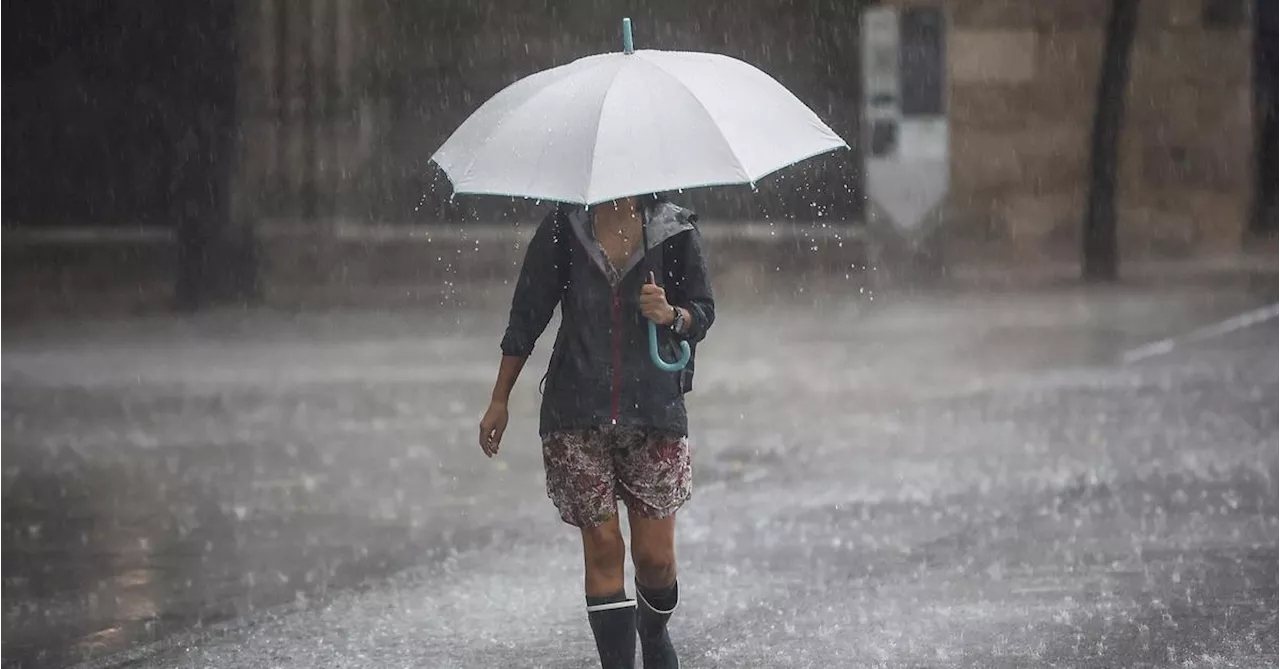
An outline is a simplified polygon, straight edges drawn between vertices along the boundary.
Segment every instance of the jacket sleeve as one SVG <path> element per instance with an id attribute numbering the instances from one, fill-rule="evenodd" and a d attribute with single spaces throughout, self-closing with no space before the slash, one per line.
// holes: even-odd
<path id="1" fill-rule="evenodd" d="M 514 290 L 507 328 L 501 343 L 501 349 L 504 356 L 529 357 L 537 340 L 546 328 L 560 299 L 562 288 L 560 284 L 558 264 L 560 256 L 558 252 L 556 235 L 567 234 L 567 230 L 562 232 L 556 221 L 556 213 L 554 209 L 538 227 L 527 248 L 521 270 Z"/>
<path id="2" fill-rule="evenodd" d="M 688 232 L 680 235 L 681 241 L 675 248 L 675 259 L 680 271 L 676 272 L 672 293 L 674 298 L 672 304 L 687 309 L 692 317 L 691 322 L 681 337 L 695 343 L 702 341 L 715 320 L 715 303 L 699 232 L 696 227 Z"/>

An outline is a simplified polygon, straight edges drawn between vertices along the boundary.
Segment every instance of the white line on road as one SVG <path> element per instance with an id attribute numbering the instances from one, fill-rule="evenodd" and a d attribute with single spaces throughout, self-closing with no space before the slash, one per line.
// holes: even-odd
<path id="1" fill-rule="evenodd" d="M 1280 303 L 1245 312 L 1217 323 L 1199 328 L 1179 337 L 1172 337 L 1152 342 L 1127 351 L 1123 355 L 1123 363 L 1130 364 L 1148 358 L 1168 353 L 1178 345 L 1211 339 L 1273 319 L 1280 315 Z"/>

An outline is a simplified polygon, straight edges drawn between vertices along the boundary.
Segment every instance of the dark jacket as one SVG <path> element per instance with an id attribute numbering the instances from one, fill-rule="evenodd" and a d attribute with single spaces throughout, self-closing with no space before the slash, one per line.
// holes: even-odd
<path id="1" fill-rule="evenodd" d="M 648 350 L 647 320 L 638 309 L 639 291 L 652 268 L 670 303 L 688 309 L 693 320 L 682 336 L 659 326 L 659 349 L 668 362 L 679 358 L 678 338 L 685 338 L 693 347 L 704 338 L 715 318 L 714 301 L 694 214 L 667 202 L 657 202 L 645 211 L 649 253 L 636 252 L 616 289 L 610 284 L 605 269 L 607 261 L 591 235 L 589 215 L 585 208 L 559 209 L 546 216 L 530 242 L 514 293 L 509 322 L 501 347 L 504 355 L 528 357 L 559 303 L 562 318 L 545 380 L 539 431 L 543 435 L 562 430 L 618 425 L 662 430 L 686 436 L 687 420 L 683 394 L 692 389 L 693 362 L 680 372 L 663 372 L 652 363 Z M 559 266 L 567 259 L 567 272 Z"/>

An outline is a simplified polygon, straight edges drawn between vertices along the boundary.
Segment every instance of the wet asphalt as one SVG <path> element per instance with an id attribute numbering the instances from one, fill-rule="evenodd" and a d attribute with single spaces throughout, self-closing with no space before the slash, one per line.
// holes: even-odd
<path id="1" fill-rule="evenodd" d="M 1275 303 L 1275 279 L 1256 285 L 1064 287 L 986 292 L 872 292 L 841 285 L 721 291 L 721 319 L 700 352 L 696 390 L 689 398 L 695 458 L 695 497 L 681 513 L 678 544 L 683 601 L 672 630 L 687 667 L 1007 667 L 1276 666 L 1277 660 L 1277 333 L 1275 319 L 1194 341 L 1174 339 L 1168 350 L 1126 364 L 1124 352 Z M 495 372 L 504 311 L 499 298 L 424 310 L 307 313 L 233 312 L 6 328 L 3 380 L 3 661 L 5 667 L 590 667 L 596 664 L 582 606 L 579 542 L 545 498 L 536 434 L 537 378 L 546 361 L 548 336 L 518 387 L 501 458 L 487 461 L 475 445 L 476 425 Z"/>

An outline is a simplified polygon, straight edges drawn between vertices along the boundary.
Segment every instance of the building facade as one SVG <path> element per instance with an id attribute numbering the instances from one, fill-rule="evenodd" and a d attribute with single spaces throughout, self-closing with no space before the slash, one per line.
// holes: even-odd
<path id="1" fill-rule="evenodd" d="M 947 234 L 958 239 L 1003 242 L 1028 261 L 1077 252 L 1087 193 L 1090 142 L 1109 3 L 1104 0 L 958 0 L 946 3 L 950 29 L 949 73 L 952 179 Z M 1252 28 L 1248 3 L 1241 0 L 1149 0 L 1141 2 L 1137 31 L 1132 48 L 1118 156 L 1117 213 L 1122 258 L 1225 252 L 1238 248 L 1249 218 L 1254 168 L 1251 84 Z"/>
<path id="2" fill-rule="evenodd" d="M 240 104 L 242 151 L 237 208 L 250 218 L 278 221 L 325 219 L 392 221 L 483 218 L 521 210 L 522 203 L 449 203 L 447 183 L 431 171 L 428 156 L 476 105 L 519 76 L 615 46 L 617 17 L 632 14 L 642 46 L 716 50 L 752 61 L 784 82 L 855 145 L 859 139 L 858 3 L 764 0 L 745 3 L 614 2 L 576 3 L 541 0 L 364 3 L 353 0 L 264 0 L 243 5 Z M 1030 262 L 1077 253 L 1087 187 L 1090 137 L 1108 7 L 1107 0 L 950 0 L 939 3 L 946 15 L 946 96 L 949 121 L 950 190 L 935 231 L 951 247 L 998 247 Z M 1223 251 L 1238 246 L 1248 218 L 1252 187 L 1251 17 L 1247 0 L 1148 0 L 1142 8 L 1131 60 L 1119 162 L 1118 207 L 1122 254 L 1182 255 Z M 863 216 L 859 150 L 783 173 L 755 195 L 728 192 L 694 196 L 711 217 L 825 217 L 857 224 Z"/>
<path id="3" fill-rule="evenodd" d="M 582 2 L 567 0 L 512 0 L 501 3 L 464 1 L 368 3 L 346 0 L 266 0 L 242 5 L 241 131 L 243 135 L 242 210 L 277 221 L 317 218 L 430 222 L 492 217 L 527 210 L 523 203 L 485 201 L 451 202 L 447 181 L 430 167 L 428 158 L 477 105 L 517 78 L 593 53 L 620 49 L 619 18 L 632 16 L 640 48 L 710 50 L 740 57 L 777 75 L 847 137 L 857 136 L 857 5 L 826 2 L 767 0 L 742 6 L 727 4 L 690 5 L 675 0 Z M 697 194 L 698 204 L 725 216 L 741 217 L 811 205 L 829 216 L 853 220 L 861 214 L 857 193 L 819 187 L 838 182 L 857 184 L 857 164 L 846 155 L 815 160 L 744 196 L 729 190 Z"/>

